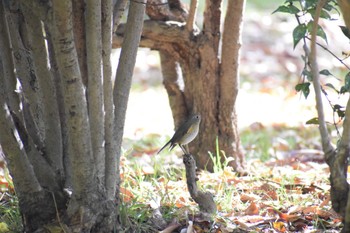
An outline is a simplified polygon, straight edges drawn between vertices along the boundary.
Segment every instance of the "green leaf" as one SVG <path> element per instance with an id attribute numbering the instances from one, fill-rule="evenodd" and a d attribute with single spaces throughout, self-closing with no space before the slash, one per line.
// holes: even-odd
<path id="1" fill-rule="evenodd" d="M 297 92 L 302 91 L 303 94 L 305 98 L 307 98 L 310 92 L 310 87 L 309 89 L 310 83 L 308 82 L 306 83 L 301 83 L 296 85 L 295 89 Z"/>
<path id="2" fill-rule="evenodd" d="M 334 85 L 330 83 L 326 83 L 325 86 L 329 87 L 335 91 L 339 94 L 339 91 L 333 86 Z"/>
<path id="3" fill-rule="evenodd" d="M 328 44 L 327 38 L 326 34 L 323 29 L 320 25 L 318 25 L 317 32 L 317 36 L 318 36 L 324 39 L 327 44 Z M 314 21 L 311 20 L 307 25 L 308 32 L 311 33 L 313 27 Z"/>
<path id="4" fill-rule="evenodd" d="M 329 70 L 325 69 L 324 69 L 320 71 L 319 74 L 327 76 L 331 76 L 329 75 L 333 76 L 330 72 Z"/>
<path id="5" fill-rule="evenodd" d="M 307 80 L 311 82 L 312 80 L 312 76 L 311 72 L 306 69 L 304 69 L 302 73 L 303 76 L 307 78 Z"/>
<path id="6" fill-rule="evenodd" d="M 305 10 L 306 9 L 311 9 L 309 8 L 314 9 L 316 8 L 316 5 L 318 1 L 316 0 L 305 0 L 303 1 L 302 1 L 304 5 Z"/>
<path id="7" fill-rule="evenodd" d="M 346 92 L 349 92 L 350 90 L 350 72 L 346 74 L 345 78 L 345 82 L 344 86 L 341 87 L 340 93 L 342 94 Z"/>
<path id="8" fill-rule="evenodd" d="M 315 117 L 311 119 L 306 122 L 306 124 L 314 124 L 319 125 L 319 121 L 318 117 Z"/>
<path id="9" fill-rule="evenodd" d="M 331 18 L 330 14 L 326 11 L 325 10 L 321 10 L 320 14 L 320 18 L 329 19 L 327 20 L 331 19 Z M 316 8 L 310 8 L 312 9 L 308 9 L 307 12 L 311 14 L 312 18 L 314 18 L 316 10 Z"/>
<path id="10" fill-rule="evenodd" d="M 345 112 L 344 107 L 341 106 L 337 104 L 336 103 L 333 107 L 333 111 L 337 113 L 337 114 L 340 118 L 344 118 L 345 116 Z"/>
<path id="11" fill-rule="evenodd" d="M 293 44 L 294 44 L 293 48 L 295 49 L 296 46 L 302 38 L 304 38 L 307 32 L 307 28 L 305 24 L 301 24 L 297 26 L 293 31 Z"/>
<path id="12" fill-rule="evenodd" d="M 339 26 L 341 29 L 343 33 L 346 37 L 350 39 L 350 30 L 345 26 Z"/>
<path id="13" fill-rule="evenodd" d="M 301 11 L 296 7 L 293 5 L 289 5 L 287 6 L 283 5 L 281 6 L 280 6 L 274 11 L 271 13 L 273 14 L 277 12 L 287 13 L 292 14 L 296 14 Z"/>
<path id="14" fill-rule="evenodd" d="M 325 32 L 321 26 L 319 25 L 318 24 L 317 35 L 318 36 L 324 39 L 327 44 L 328 44 L 327 36 Z"/>

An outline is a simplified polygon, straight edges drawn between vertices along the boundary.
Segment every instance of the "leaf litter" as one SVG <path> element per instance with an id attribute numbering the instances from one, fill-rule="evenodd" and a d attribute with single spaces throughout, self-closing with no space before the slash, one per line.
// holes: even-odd
<path id="1" fill-rule="evenodd" d="M 153 148 L 141 155 L 136 151 L 136 160 L 132 153 L 122 160 L 123 183 L 122 187 L 127 190 L 122 192 L 122 199 L 125 205 L 134 202 L 144 203 L 151 213 L 157 210 L 165 221 L 161 226 L 152 230 L 156 232 L 270 232 L 338 232 L 342 225 L 342 218 L 332 210 L 329 191 L 330 187 L 328 179 L 329 173 L 328 167 L 323 160 L 323 154 L 317 141 L 317 128 L 308 126 L 309 131 L 316 130 L 312 133 L 308 132 L 300 133 L 300 128 L 292 128 L 280 125 L 273 126 L 271 130 L 260 124 L 260 130 L 266 133 L 273 147 L 269 159 L 263 162 L 259 157 L 259 147 L 254 146 L 255 141 L 245 142 L 244 147 L 250 155 L 246 164 L 250 175 L 240 177 L 229 167 L 224 167 L 216 173 L 211 173 L 204 171 L 198 172 L 198 183 L 201 189 L 212 192 L 218 209 L 217 215 L 209 217 L 199 212 L 197 206 L 188 193 L 181 155 L 176 153 L 163 153 L 166 155 L 154 155 Z M 150 214 L 143 224 L 149 224 L 154 217 Z M 281 144 L 278 138 L 283 138 L 287 141 Z M 131 169 L 139 162 L 139 169 Z M 292 142 L 287 137 L 292 137 L 296 140 Z M 250 133 L 256 129 L 252 126 Z M 125 184 L 133 184 L 126 188 Z M 153 170 L 144 167 L 153 167 Z"/>

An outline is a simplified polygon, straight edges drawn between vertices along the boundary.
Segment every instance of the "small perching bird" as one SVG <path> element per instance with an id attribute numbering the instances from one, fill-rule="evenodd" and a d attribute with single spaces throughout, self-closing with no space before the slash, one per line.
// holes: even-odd
<path id="1" fill-rule="evenodd" d="M 198 134 L 201 117 L 199 114 L 194 114 L 189 117 L 175 132 L 173 136 L 158 152 L 158 154 L 166 147 L 170 144 L 169 150 L 172 150 L 176 145 L 180 145 L 179 146 L 185 154 L 189 154 L 185 148 L 184 145 L 186 145 L 195 139 L 195 138 Z"/>

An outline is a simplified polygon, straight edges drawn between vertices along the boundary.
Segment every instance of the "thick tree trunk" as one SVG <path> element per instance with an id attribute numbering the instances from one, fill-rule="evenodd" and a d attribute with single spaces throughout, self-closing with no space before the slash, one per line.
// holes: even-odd
<path id="1" fill-rule="evenodd" d="M 200 132 L 196 139 L 190 143 L 190 151 L 195 158 L 199 168 L 213 169 L 213 164 L 207 151 L 214 152 L 216 149 L 216 139 L 218 138 L 220 150 L 224 151 L 227 157 L 234 157 L 230 164 L 237 172 L 244 173 L 244 158 L 239 137 L 237 125 L 237 117 L 235 109 L 235 102 L 238 91 L 239 79 L 239 60 L 240 38 L 244 0 L 229 2 L 226 17 L 223 34 L 220 30 L 221 16 L 221 0 L 207 0 L 204 15 L 203 30 L 199 30 L 194 23 L 197 10 L 197 1 L 192 0 L 189 12 L 177 1 L 169 1 L 169 5 L 163 5 L 157 0 L 151 0 L 153 4 L 147 7 L 147 13 L 151 19 L 145 23 L 140 46 L 147 47 L 160 51 L 161 62 L 164 79 L 164 85 L 167 90 L 176 128 L 188 115 L 195 112 L 203 115 L 200 127 Z M 121 25 L 117 31 L 113 41 L 113 47 L 120 47 L 125 28 Z M 220 46 L 221 35 L 223 35 L 222 44 L 222 54 Z M 220 154 L 221 160 L 224 161 L 224 156 Z M 178 85 L 183 82 L 184 88 Z"/>

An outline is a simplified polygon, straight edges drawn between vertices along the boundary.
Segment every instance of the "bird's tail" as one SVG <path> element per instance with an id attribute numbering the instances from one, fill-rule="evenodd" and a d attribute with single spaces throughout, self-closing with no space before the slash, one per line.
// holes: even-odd
<path id="1" fill-rule="evenodd" d="M 170 141 L 169 141 L 156 153 L 158 154 L 172 142 Z"/>

